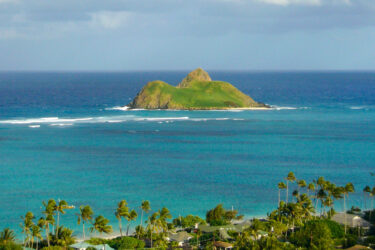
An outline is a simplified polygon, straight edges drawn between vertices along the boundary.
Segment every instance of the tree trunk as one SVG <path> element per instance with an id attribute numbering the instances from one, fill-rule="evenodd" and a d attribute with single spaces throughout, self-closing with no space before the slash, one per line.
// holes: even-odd
<path id="1" fill-rule="evenodd" d="M 47 224 L 46 229 L 46 236 L 48 247 L 50 247 L 49 234 L 49 224 Z"/>
<path id="2" fill-rule="evenodd" d="M 119 226 L 121 238 L 123 236 L 122 231 L 122 221 L 120 216 L 119 221 Z"/>
<path id="3" fill-rule="evenodd" d="M 347 225 L 347 220 L 346 216 L 347 218 L 346 211 L 346 205 L 345 196 L 346 196 L 345 193 L 343 199 L 344 197 L 344 232 L 346 237 Z"/>
<path id="4" fill-rule="evenodd" d="M 366 206 L 367 208 L 366 203 L 366 192 L 364 192 L 364 197 L 363 195 L 364 199 L 364 210 L 366 210 Z"/>
<path id="5" fill-rule="evenodd" d="M 280 206 L 280 188 L 278 191 L 278 206 Z"/>
<path id="6" fill-rule="evenodd" d="M 153 247 L 153 243 L 152 234 L 153 228 L 151 228 L 150 234 L 151 248 Z"/>
<path id="7" fill-rule="evenodd" d="M 285 182 L 287 183 L 286 194 L 286 204 L 288 204 L 288 180 Z"/>
<path id="8" fill-rule="evenodd" d="M 130 225 L 130 223 L 128 223 L 127 228 L 126 236 L 128 236 L 129 229 Z"/>
<path id="9" fill-rule="evenodd" d="M 84 220 L 82 224 L 83 226 L 83 238 L 85 241 L 85 233 L 84 222 Z"/>
<path id="10" fill-rule="evenodd" d="M 58 235 L 59 225 L 59 214 L 61 213 L 57 212 L 57 224 L 55 233 L 56 237 Z"/>

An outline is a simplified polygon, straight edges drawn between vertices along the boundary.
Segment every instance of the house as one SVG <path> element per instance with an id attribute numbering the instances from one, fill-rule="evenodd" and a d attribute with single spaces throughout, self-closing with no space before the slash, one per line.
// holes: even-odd
<path id="1" fill-rule="evenodd" d="M 93 245 L 83 241 L 83 242 L 76 243 L 72 245 L 70 245 L 70 247 L 76 250 L 86 250 L 88 248 L 93 248 L 97 250 L 114 250 L 114 249 L 110 247 L 110 246 L 106 244 L 102 245 Z"/>
<path id="2" fill-rule="evenodd" d="M 213 243 L 214 249 L 220 250 L 224 250 L 233 249 L 233 244 L 226 242 L 218 241 L 216 241 Z"/>
<path id="3" fill-rule="evenodd" d="M 369 229 L 371 227 L 371 223 L 365 220 L 359 216 L 354 214 L 342 213 L 337 213 L 330 219 L 340 224 L 349 226 L 350 227 L 360 227 L 365 229 Z"/>
<path id="4" fill-rule="evenodd" d="M 185 231 L 179 231 L 181 232 L 173 233 L 169 233 L 168 237 L 167 235 L 167 240 L 170 241 L 174 241 L 178 243 L 178 246 L 182 246 L 192 238 L 193 238 L 192 235 L 191 235 Z"/>

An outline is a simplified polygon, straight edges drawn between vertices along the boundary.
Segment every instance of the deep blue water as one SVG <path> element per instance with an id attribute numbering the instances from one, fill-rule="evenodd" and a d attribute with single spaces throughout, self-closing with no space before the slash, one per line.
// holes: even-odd
<path id="1" fill-rule="evenodd" d="M 293 73 L 211 72 L 211 78 L 228 81 L 255 99 L 276 106 L 272 111 L 120 111 L 112 108 L 127 104 L 147 81 L 158 79 L 176 84 L 189 72 L 136 72 L 132 73 L 0 73 L 0 228 L 11 227 L 19 232 L 20 216 L 29 210 L 40 216 L 42 200 L 62 198 L 75 205 L 88 204 L 93 207 L 96 215 L 102 214 L 110 218 L 116 230 L 117 224 L 113 214 L 117 202 L 125 198 L 131 207 L 136 208 L 144 198 L 150 200 L 153 211 L 167 205 L 175 216 L 193 213 L 203 216 L 208 209 L 222 202 L 228 209 L 232 206 L 248 216 L 262 216 L 275 207 L 277 202 L 277 184 L 290 171 L 294 171 L 298 178 L 309 180 L 322 175 L 340 185 L 350 181 L 356 185 L 357 193 L 349 198 L 350 203 L 362 206 L 361 191 L 365 185 L 375 185 L 375 179 L 368 174 L 375 169 L 375 72 L 303 72 Z M 71 226 L 79 232 L 80 228 L 76 223 L 75 211 L 69 211 L 62 219 L 62 223 Z"/>

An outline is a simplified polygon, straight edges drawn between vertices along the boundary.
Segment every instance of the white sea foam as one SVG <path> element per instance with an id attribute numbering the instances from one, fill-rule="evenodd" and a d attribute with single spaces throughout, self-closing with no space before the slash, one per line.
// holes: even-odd
<path id="1" fill-rule="evenodd" d="M 349 108 L 353 110 L 368 110 L 374 107 L 372 106 L 350 106 Z"/>
<path id="2" fill-rule="evenodd" d="M 116 106 L 111 108 L 107 108 L 104 110 L 118 110 L 125 111 L 129 110 L 129 107 L 127 106 Z"/>
<path id="3" fill-rule="evenodd" d="M 53 123 L 49 125 L 52 126 L 61 126 L 59 127 L 67 126 L 71 126 L 74 124 L 72 123 Z"/>
<path id="4" fill-rule="evenodd" d="M 30 128 L 40 128 L 40 125 L 29 125 Z"/>
<path id="5" fill-rule="evenodd" d="M 72 126 L 75 124 L 105 123 L 112 123 L 135 122 L 149 122 L 166 123 L 170 123 L 182 121 L 192 121 L 197 122 L 202 121 L 204 122 L 210 120 L 214 121 L 237 120 L 243 120 L 245 119 L 222 117 L 218 117 L 208 118 L 204 117 L 200 118 L 194 118 L 186 116 L 164 117 L 146 117 L 131 115 L 122 115 L 120 116 L 109 116 L 93 117 L 71 118 L 48 117 L 36 118 L 19 119 L 5 120 L 0 120 L 0 124 L 22 125 L 39 126 L 42 124 L 46 124 L 50 126 L 62 127 L 65 126 Z"/>
<path id="6" fill-rule="evenodd" d="M 135 121 L 160 121 L 177 120 L 187 120 L 190 118 L 188 117 L 137 117 L 139 118 L 134 118 Z"/>

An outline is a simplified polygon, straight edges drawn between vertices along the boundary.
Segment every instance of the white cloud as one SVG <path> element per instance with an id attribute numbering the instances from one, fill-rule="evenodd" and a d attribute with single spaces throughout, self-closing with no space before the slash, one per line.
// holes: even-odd
<path id="1" fill-rule="evenodd" d="M 90 13 L 91 19 L 90 23 L 94 28 L 99 27 L 100 27 L 108 29 L 115 29 L 127 24 L 128 21 L 132 14 L 130 12 L 124 11 L 98 11 L 100 12 Z"/>
<path id="2" fill-rule="evenodd" d="M 17 3 L 20 1 L 18 0 L 0 0 L 0 4 L 10 3 L 14 4 L 12 3 Z"/>
<path id="3" fill-rule="evenodd" d="M 256 1 L 268 4 L 281 5 L 281 6 L 294 5 L 302 5 L 317 6 L 330 4 L 337 5 L 349 5 L 351 4 L 351 0 L 256 0 Z"/>
<path id="4" fill-rule="evenodd" d="M 317 6 L 322 4 L 321 0 L 259 0 L 257 1 L 269 4 L 280 5 L 285 6 L 294 4 L 303 5 L 310 5 Z"/>

